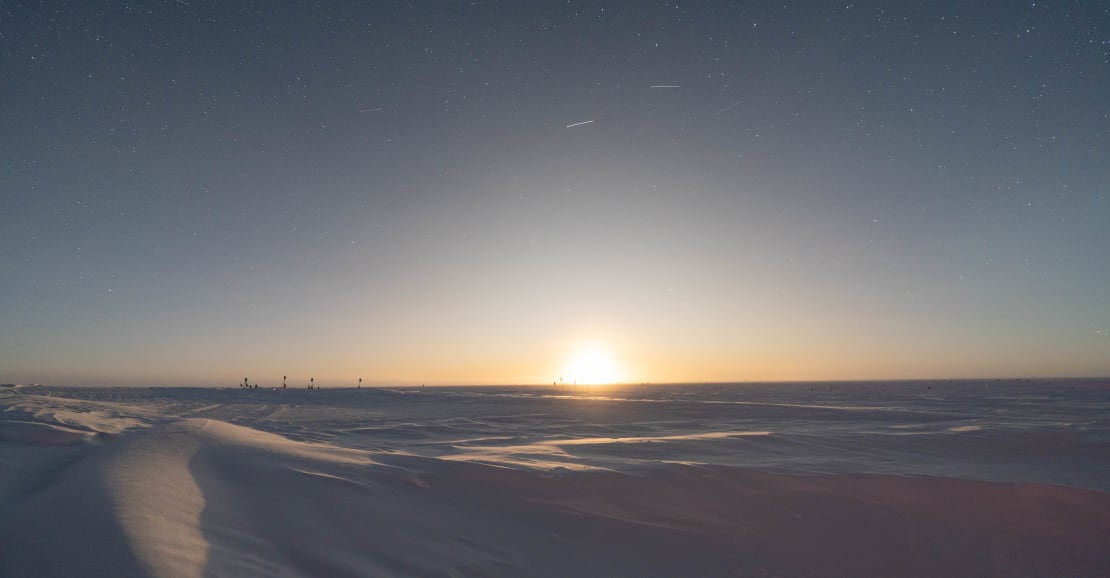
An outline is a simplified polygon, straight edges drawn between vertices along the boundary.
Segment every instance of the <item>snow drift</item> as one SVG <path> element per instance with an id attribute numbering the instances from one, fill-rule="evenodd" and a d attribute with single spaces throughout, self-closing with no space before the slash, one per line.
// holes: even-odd
<path id="1" fill-rule="evenodd" d="M 364 576 L 368 575 L 473 576 L 876 575 L 1096 576 L 1110 568 L 1104 537 L 1110 534 L 1110 495 L 1055 486 L 887 476 L 787 476 L 726 467 L 667 464 L 627 470 L 542 471 L 309 444 L 215 420 L 187 419 L 126 433 L 58 473 L 44 488 L 3 509 L 0 549 L 0 575 L 165 576 Z"/>

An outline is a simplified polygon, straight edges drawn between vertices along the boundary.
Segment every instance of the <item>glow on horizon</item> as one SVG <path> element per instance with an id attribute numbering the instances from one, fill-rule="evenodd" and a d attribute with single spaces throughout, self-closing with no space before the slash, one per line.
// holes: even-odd
<path id="1" fill-rule="evenodd" d="M 623 373 L 619 367 L 605 351 L 598 346 L 589 346 L 578 351 L 573 359 L 565 368 L 561 377 L 562 382 L 567 384 L 590 385 L 607 385 L 620 383 L 624 380 Z"/>

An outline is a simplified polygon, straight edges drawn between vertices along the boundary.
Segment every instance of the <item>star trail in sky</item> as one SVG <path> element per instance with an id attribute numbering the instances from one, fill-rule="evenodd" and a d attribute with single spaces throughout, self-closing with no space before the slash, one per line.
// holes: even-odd
<path id="1" fill-rule="evenodd" d="M 581 351 L 599 351 L 628 382 L 1110 375 L 1110 5 L 1100 2 L 229 2 L 178 0 L 150 2 L 6 2 L 0 5 L 0 227 L 0 381 L 70 384 L 234 385 L 246 374 L 272 384 L 286 374 L 327 384 L 552 383 Z"/>

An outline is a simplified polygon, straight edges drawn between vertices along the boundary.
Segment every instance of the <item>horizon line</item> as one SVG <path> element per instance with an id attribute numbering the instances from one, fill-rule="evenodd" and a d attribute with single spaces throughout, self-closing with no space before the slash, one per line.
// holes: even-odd
<path id="1" fill-rule="evenodd" d="M 722 380 L 696 381 L 649 381 L 602 383 L 557 384 L 559 389 L 579 387 L 594 388 L 640 386 L 740 385 L 848 384 L 952 382 L 1063 381 L 1110 380 L 1109 376 L 1034 376 L 890 378 L 843 379 Z M 327 389 L 391 388 L 452 387 L 524 387 L 547 388 L 554 387 L 552 383 L 400 383 L 364 382 L 360 385 L 329 385 L 321 382 L 316 388 Z M 118 387 L 173 388 L 235 388 L 239 385 L 211 384 L 148 385 L 139 383 L 110 385 L 45 383 L 9 383 L 0 383 L 2 388 L 33 387 L 67 387 L 114 388 Z M 259 389 L 280 388 L 280 384 L 259 385 Z M 306 389 L 304 383 L 286 389 Z"/>

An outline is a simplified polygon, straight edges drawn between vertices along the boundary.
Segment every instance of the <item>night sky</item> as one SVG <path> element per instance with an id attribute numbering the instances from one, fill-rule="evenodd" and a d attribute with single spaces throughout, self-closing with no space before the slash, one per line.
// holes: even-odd
<path id="1" fill-rule="evenodd" d="M 352 384 L 549 383 L 563 376 L 575 353 L 590 348 L 620 368 L 620 379 L 634 382 L 1110 375 L 1110 4 L 1103 2 L 322 2 L 2 2 L 0 15 L 0 381 L 69 384 L 232 385 L 239 381 Z"/>

